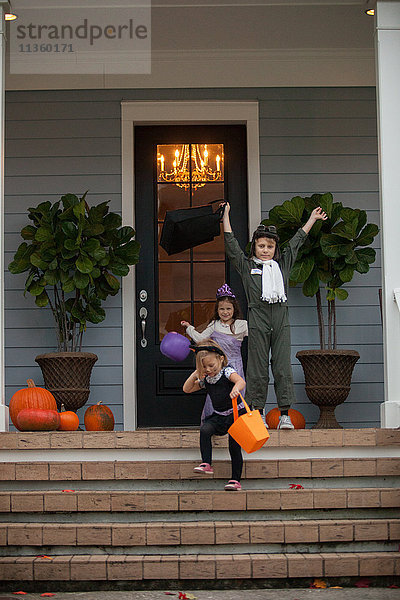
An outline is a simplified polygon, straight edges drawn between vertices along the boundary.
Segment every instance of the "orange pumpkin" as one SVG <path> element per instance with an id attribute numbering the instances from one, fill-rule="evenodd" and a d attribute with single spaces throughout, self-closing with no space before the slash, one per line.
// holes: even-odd
<path id="1" fill-rule="evenodd" d="M 10 400 L 9 409 L 10 417 L 13 424 L 18 430 L 17 417 L 21 410 L 33 408 L 47 410 L 53 410 L 57 411 L 57 405 L 54 396 L 47 390 L 43 388 L 37 387 L 32 379 L 27 380 L 28 387 L 20 390 L 15 393 Z"/>
<path id="2" fill-rule="evenodd" d="M 48 431 L 55 430 L 59 427 L 60 421 L 59 413 L 55 410 L 29 408 L 27 409 L 22 409 L 17 416 L 17 426 L 20 431 Z"/>
<path id="3" fill-rule="evenodd" d="M 71 411 L 65 411 L 64 406 L 65 405 L 61 405 L 61 412 L 59 413 L 60 419 L 60 424 L 58 428 L 59 431 L 76 431 L 79 426 L 79 418 L 75 412 Z"/>
<path id="4" fill-rule="evenodd" d="M 114 428 L 114 417 L 112 412 L 108 406 L 102 405 L 101 401 L 94 405 L 88 407 L 85 413 L 84 417 L 84 421 L 85 427 L 87 431 L 112 431 Z"/>
<path id="5" fill-rule="evenodd" d="M 277 429 L 278 424 L 279 422 L 279 418 L 281 415 L 279 408 L 274 408 L 268 412 L 265 419 L 267 424 L 270 429 Z M 303 415 L 298 411 L 290 408 L 288 412 L 295 429 L 301 429 L 305 428 L 305 420 Z"/>

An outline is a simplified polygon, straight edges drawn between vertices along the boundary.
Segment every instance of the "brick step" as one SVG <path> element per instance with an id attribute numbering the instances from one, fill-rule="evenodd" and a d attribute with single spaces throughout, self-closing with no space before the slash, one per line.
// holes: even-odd
<path id="1" fill-rule="evenodd" d="M 198 429 L 189 429 L 144 430 L 120 432 L 88 432 L 84 431 L 70 432 L 0 432 L 0 450 L 34 449 L 45 450 L 62 449 L 113 449 L 144 449 L 189 448 L 198 449 L 199 443 L 199 436 Z M 291 431 L 270 430 L 270 437 L 265 448 L 282 447 L 366 447 L 398 446 L 400 442 L 400 429 L 386 429 L 364 428 L 362 429 L 344 429 L 334 430 L 302 429 Z M 227 447 L 227 435 L 214 441 L 214 447 Z"/>
<path id="2" fill-rule="evenodd" d="M 26 556 L 0 558 L 0 580 L 24 582 L 29 581 L 80 581 L 179 580 L 253 579 L 364 576 L 392 576 L 400 574 L 400 552 L 371 552 L 359 553 L 347 552 L 345 553 L 289 554 L 268 554 L 174 555 L 168 556 L 152 555 L 74 555 L 50 557 Z"/>
<path id="3" fill-rule="evenodd" d="M 1 463 L 0 481 L 73 481 L 158 480 L 184 480 L 205 479 L 204 475 L 194 473 L 193 469 L 198 463 L 181 460 L 177 461 L 115 461 L 49 462 L 17 462 Z M 400 458 L 393 457 L 381 458 L 345 458 L 319 459 L 249 460 L 244 462 L 243 479 L 312 478 L 400 476 Z M 206 475 L 206 479 L 229 479 L 231 474 L 230 460 L 214 461 L 214 475 Z"/>
<path id="4" fill-rule="evenodd" d="M 87 524 L 47 523 L 2 523 L 0 534 L 0 546 L 110 546 L 117 547 L 140 546 L 218 545 L 225 544 L 291 544 L 334 543 L 376 541 L 393 541 L 400 540 L 400 519 L 349 519 L 336 520 L 328 519 L 324 520 L 278 521 L 218 521 L 190 522 L 96 523 Z"/>
<path id="5" fill-rule="evenodd" d="M 250 490 L 238 492 L 232 492 L 208 490 L 196 491 L 32 491 L 0 492 L 0 513 L 61 513 L 97 511 L 102 512 L 175 512 L 198 511 L 236 511 L 325 509 L 396 508 L 400 507 L 400 488 L 382 488 L 317 489 L 292 489 Z"/>

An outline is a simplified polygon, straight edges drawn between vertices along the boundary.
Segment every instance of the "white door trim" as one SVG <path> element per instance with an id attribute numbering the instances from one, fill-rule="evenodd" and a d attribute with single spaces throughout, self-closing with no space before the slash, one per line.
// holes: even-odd
<path id="1" fill-rule="evenodd" d="M 248 197 L 248 214 L 249 230 L 253 231 L 259 223 L 261 218 L 259 138 L 259 114 L 257 101 L 230 102 L 230 101 L 127 101 L 121 103 L 122 117 L 122 147 L 122 219 L 124 224 L 135 227 L 134 166 L 134 127 L 138 125 L 160 125 L 231 124 L 246 124 L 247 136 Z M 136 430 L 136 317 L 135 270 L 131 268 L 131 273 L 123 279 L 122 295 L 123 353 L 123 410 L 124 430 Z"/>

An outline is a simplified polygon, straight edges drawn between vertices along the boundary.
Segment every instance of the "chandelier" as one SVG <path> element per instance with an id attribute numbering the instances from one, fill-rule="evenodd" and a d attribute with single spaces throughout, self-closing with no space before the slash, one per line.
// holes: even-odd
<path id="1" fill-rule="evenodd" d="M 158 154 L 159 170 L 158 178 L 161 181 L 172 183 L 186 190 L 191 187 L 195 190 L 203 186 L 208 182 L 223 181 L 221 157 L 218 153 L 215 157 L 215 161 L 210 158 L 207 144 L 204 144 L 204 148 L 202 151 L 199 144 L 183 144 L 176 147 L 172 164 L 172 168 L 168 171 L 165 158 L 163 154 Z M 211 162 L 215 163 L 215 167 L 211 167 Z"/>

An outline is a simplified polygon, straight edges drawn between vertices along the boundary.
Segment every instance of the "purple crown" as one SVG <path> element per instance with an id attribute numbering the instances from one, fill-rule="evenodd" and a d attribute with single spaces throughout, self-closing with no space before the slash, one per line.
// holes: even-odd
<path id="1" fill-rule="evenodd" d="M 225 283 L 224 285 L 217 290 L 216 297 L 217 299 L 223 297 L 229 297 L 236 298 L 235 294 L 233 292 L 229 286 L 229 285 Z"/>

